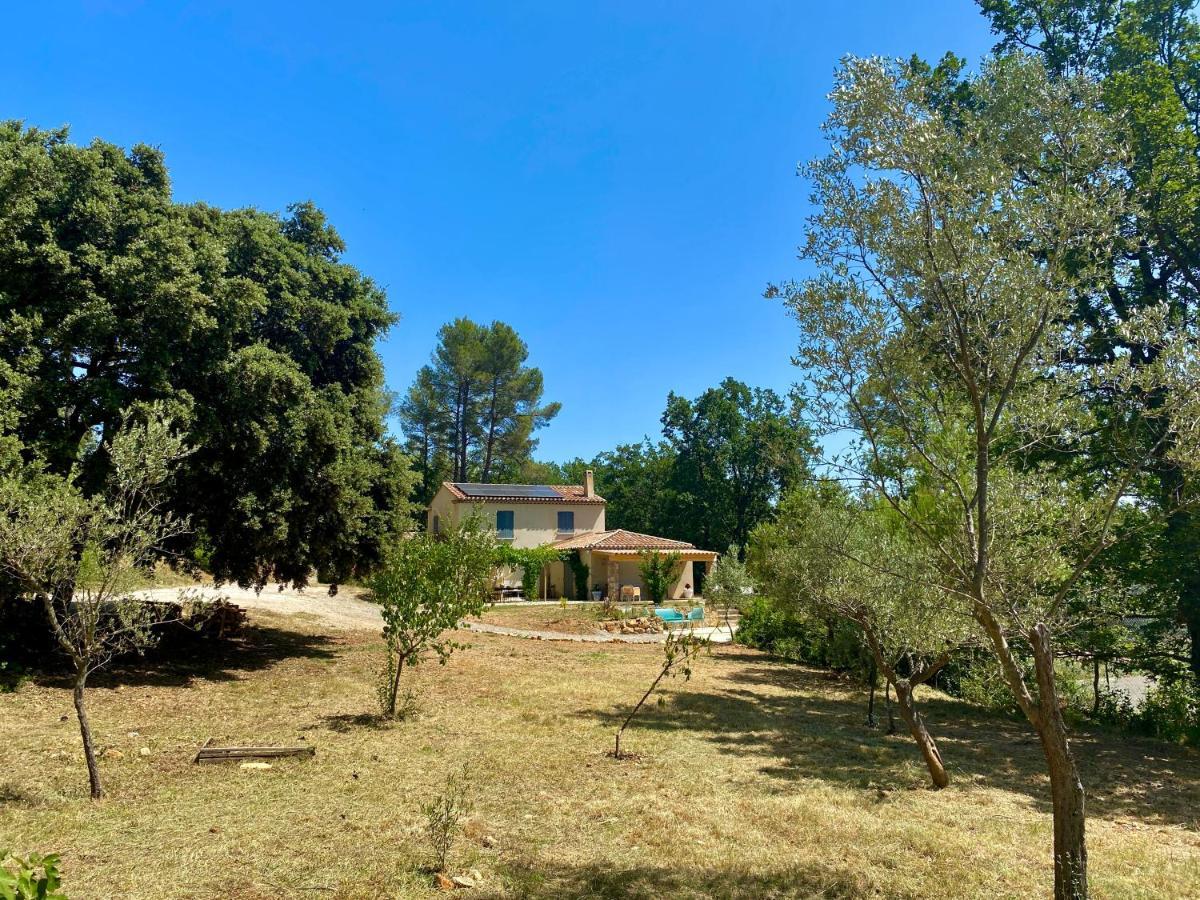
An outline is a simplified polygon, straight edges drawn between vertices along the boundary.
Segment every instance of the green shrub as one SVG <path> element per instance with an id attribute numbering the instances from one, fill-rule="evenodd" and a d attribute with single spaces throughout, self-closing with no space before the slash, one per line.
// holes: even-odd
<path id="1" fill-rule="evenodd" d="M 678 578 L 683 566 L 681 555 L 677 552 L 664 553 L 656 551 L 641 551 L 639 555 L 639 573 L 652 603 L 659 604 L 667 597 L 672 585 Z"/>
<path id="2" fill-rule="evenodd" d="M 495 565 L 521 569 L 522 590 L 526 599 L 535 599 L 538 593 L 539 583 L 543 570 L 549 563 L 563 559 L 567 554 L 548 545 L 526 548 L 519 548 L 506 544 L 499 544 L 495 551 Z"/>
<path id="3" fill-rule="evenodd" d="M 0 693 L 13 690 L 33 671 L 45 667 L 51 661 L 59 662 L 57 647 L 53 640 L 45 611 L 41 604 L 25 598 L 0 596 Z"/>
<path id="4" fill-rule="evenodd" d="M 421 807 L 426 820 L 426 834 L 434 853 L 436 872 L 446 872 L 449 857 L 455 838 L 460 830 L 462 821 L 470 812 L 472 805 L 469 795 L 470 789 L 469 769 L 465 765 L 460 774 L 451 774 L 447 777 L 443 791 Z"/>
<path id="5" fill-rule="evenodd" d="M 1077 724 L 1090 718 L 1094 699 L 1091 683 L 1091 676 L 1075 660 L 1059 659 L 1055 663 L 1055 679 L 1060 703 L 1064 708 L 1069 720 Z"/>
<path id="6" fill-rule="evenodd" d="M 158 601 L 155 622 L 150 629 L 154 639 L 151 646 L 116 657 L 118 661 L 133 656 L 144 656 L 150 659 L 174 659 L 209 642 L 236 637 L 245 629 L 246 612 L 223 598 L 207 602 L 184 590 L 180 601 Z M 0 599 L 0 692 L 12 690 L 32 672 L 56 671 L 67 666 L 67 659 L 54 641 L 45 610 L 40 602 L 22 597 Z M 102 620 L 106 625 L 111 617 L 107 615 Z"/>
<path id="7" fill-rule="evenodd" d="M 941 689 L 970 703 L 1003 715 L 1019 716 L 1021 712 L 993 654 L 977 649 L 973 654 L 964 653 L 944 670 L 944 678 L 937 683 Z M 1089 676 L 1076 661 L 1060 659 L 1055 662 L 1055 680 L 1060 702 L 1068 718 L 1076 723 L 1091 719 L 1094 699 Z M 1027 684 L 1031 693 L 1036 696 L 1037 688 L 1033 680 L 1032 663 L 1027 663 L 1024 667 L 1028 677 Z M 1018 651 L 1018 658 L 1024 659 Z"/>
<path id="8" fill-rule="evenodd" d="M 1185 680 L 1159 682 L 1149 690 L 1143 703 L 1138 707 L 1134 723 L 1139 730 L 1167 741 L 1196 745 L 1200 743 L 1200 692 Z"/>
<path id="9" fill-rule="evenodd" d="M 742 645 L 760 649 L 786 660 L 841 670 L 858 669 L 861 649 L 856 628 L 842 621 L 811 618 L 781 608 L 767 596 L 746 597 L 740 607 L 741 619 L 734 639 Z"/>
<path id="10" fill-rule="evenodd" d="M 1125 692 L 1113 690 L 1107 690 L 1101 692 L 1096 708 L 1095 720 L 1125 730 L 1131 730 L 1137 727 L 1138 710 Z"/>
<path id="11" fill-rule="evenodd" d="M 58 866 L 59 858 L 57 854 L 40 855 L 35 853 L 23 858 L 13 855 L 7 851 L 0 850 L 0 900 L 67 900 L 67 896 L 59 890 L 61 879 Z"/>
<path id="12" fill-rule="evenodd" d="M 576 550 L 571 552 L 567 558 L 573 575 L 575 600 L 588 600 L 590 573 L 589 566 L 583 562 L 580 552 Z"/>
<path id="13" fill-rule="evenodd" d="M 956 673 L 957 678 L 947 680 L 944 685 L 951 693 L 970 703 L 998 713 L 1015 716 L 1019 711 L 1014 698 L 1001 673 L 998 662 L 991 653 L 979 653 L 968 660 L 964 660 Z"/>

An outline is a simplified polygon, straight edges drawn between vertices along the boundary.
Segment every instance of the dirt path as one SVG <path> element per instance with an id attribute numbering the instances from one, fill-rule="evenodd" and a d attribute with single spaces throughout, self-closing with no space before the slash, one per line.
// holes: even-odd
<path id="1" fill-rule="evenodd" d="M 327 587 L 318 585 L 302 590 L 290 588 L 266 588 L 260 592 L 231 585 L 216 587 L 209 585 L 197 585 L 189 588 L 158 588 L 142 592 L 140 596 L 160 600 L 176 600 L 182 590 L 209 601 L 224 598 L 243 608 L 266 611 L 284 615 L 298 615 L 316 618 L 336 630 L 379 630 L 382 626 L 382 619 L 377 606 L 360 598 L 357 590 L 342 588 L 336 596 L 329 596 Z M 665 640 L 665 634 L 619 635 L 604 633 L 580 634 L 510 627 L 470 620 L 466 625 L 472 631 L 541 640 L 610 643 L 659 643 Z M 723 629 L 698 628 L 695 632 L 718 643 L 729 641 L 729 633 Z"/>
<path id="2" fill-rule="evenodd" d="M 260 592 L 231 585 L 215 587 L 207 584 L 181 589 L 207 600 L 215 600 L 223 597 L 243 608 L 267 611 L 285 615 L 305 615 L 315 617 L 336 630 L 378 630 L 382 625 L 382 619 L 376 606 L 359 598 L 355 589 L 342 588 L 336 596 L 330 596 L 326 586 L 316 585 L 303 590 L 269 587 Z M 181 588 L 158 588 L 144 592 L 143 596 L 163 600 L 175 600 Z"/>

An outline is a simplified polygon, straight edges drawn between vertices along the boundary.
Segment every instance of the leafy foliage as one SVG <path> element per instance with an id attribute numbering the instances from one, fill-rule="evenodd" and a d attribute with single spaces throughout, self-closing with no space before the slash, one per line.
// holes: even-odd
<path id="1" fill-rule="evenodd" d="M 760 649 L 784 660 L 850 673 L 866 682 L 869 675 L 869 667 L 860 630 L 845 619 L 816 617 L 787 601 L 776 601 L 771 597 L 763 595 L 748 598 L 741 608 L 741 618 L 734 638 L 739 644 Z"/>
<path id="2" fill-rule="evenodd" d="M 662 419 L 664 436 L 675 455 L 670 481 L 675 497 L 672 505 L 677 527 L 666 533 L 705 547 L 745 546 L 753 526 L 771 517 L 774 505 L 787 488 L 808 477 L 807 459 L 813 449 L 808 431 L 794 405 L 789 409 L 782 398 L 769 389 L 752 388 L 729 377 L 692 401 L 671 393 Z"/>
<path id="3" fill-rule="evenodd" d="M 704 589 L 705 598 L 713 607 L 722 610 L 728 626 L 730 611 L 739 609 L 748 595 L 753 593 L 754 583 L 745 564 L 738 557 L 737 547 L 730 546 L 725 554 L 716 560 L 705 582 Z"/>
<path id="4" fill-rule="evenodd" d="M 526 599 L 533 599 L 538 596 L 542 573 L 548 564 L 568 558 L 566 553 L 549 545 L 524 548 L 515 547 L 510 544 L 499 544 L 496 549 L 496 560 L 498 565 L 513 568 L 521 568 L 522 590 Z"/>
<path id="5" fill-rule="evenodd" d="M 827 129 L 833 151 L 809 167 L 818 211 L 811 218 L 805 253 L 821 273 L 801 284 L 777 288 L 802 328 L 797 363 L 806 369 L 807 410 L 823 432 L 850 431 L 859 440 L 831 463 L 835 474 L 863 484 L 865 511 L 885 510 L 905 532 L 900 571 L 886 554 L 850 547 L 836 552 L 860 570 L 853 578 L 892 577 L 908 583 L 910 602 L 971 618 L 995 655 L 1017 703 L 1042 740 L 1054 804 L 1056 896 L 1086 896 L 1083 795 L 1055 685 L 1054 638 L 1071 627 L 1086 573 L 1112 537 L 1112 521 L 1157 443 L 1145 441 L 1148 425 L 1173 438 L 1172 458 L 1190 465 L 1197 445 L 1196 356 L 1165 327 L 1165 308 L 1148 308 L 1123 326 L 1158 351 L 1154 363 L 1135 366 L 1125 354 L 1100 367 L 1063 369 L 1078 336 L 1070 321 L 1074 299 L 1102 284 L 1127 211 L 1113 131 L 1088 83 L 1055 81 L 1034 61 L 1016 57 L 993 60 L 970 85 L 971 104 L 944 116 L 926 73 L 878 60 L 848 60 L 839 76 Z M 1070 477 L 1042 462 L 1041 454 L 1086 453 L 1096 429 L 1096 410 L 1083 399 L 1102 385 L 1110 392 L 1106 436 L 1118 449 L 1104 469 Z M 1019 637 L 1030 646 L 1038 691 L 1031 692 L 1012 642 Z"/>
<path id="6" fill-rule="evenodd" d="M 31 854 L 26 857 L 18 857 L 5 850 L 0 850 L 0 900 L 67 900 L 67 895 L 59 890 L 61 883 L 58 854 Z"/>
<path id="7" fill-rule="evenodd" d="M 576 550 L 568 554 L 567 559 L 571 569 L 574 587 L 575 600 L 584 600 L 588 597 L 590 581 L 590 568 L 582 559 L 582 555 Z"/>
<path id="8" fill-rule="evenodd" d="M 127 151 L 99 140 L 85 147 L 69 144 L 67 131 L 42 131 L 0 123 L 0 160 L 5 200 L 0 206 L 0 404 L 0 457 L 13 455 L 73 481 L 86 497 L 102 489 L 113 466 L 107 448 L 127 412 L 162 402 L 194 451 L 180 465 L 164 500 L 176 516 L 189 515 L 193 529 L 173 539 L 171 548 L 183 557 L 202 547 L 216 577 L 259 586 L 272 579 L 304 583 L 314 568 L 327 580 L 338 581 L 371 568 L 389 538 L 407 529 L 412 478 L 406 461 L 383 429 L 388 403 L 374 343 L 394 321 L 381 289 L 339 259 L 345 245 L 317 208 L 304 202 L 282 217 L 247 209 L 233 211 L 174 203 L 163 154 L 142 144 Z"/>
<path id="9" fill-rule="evenodd" d="M 1056 76 L 1085 78 L 1097 84 L 1112 127 L 1133 150 L 1121 162 L 1131 212 L 1123 222 L 1123 241 L 1114 245 L 1106 257 L 1108 272 L 1102 282 L 1079 295 L 1072 317 L 1078 332 L 1076 345 L 1064 356 L 1067 366 L 1108 366 L 1116 356 L 1128 356 L 1133 366 L 1157 366 L 1161 349 L 1130 323 L 1156 309 L 1171 340 L 1200 354 L 1200 133 L 1200 31 L 1192 0 L 982 0 L 981 6 L 1001 40 L 1000 50 L 1020 49 L 1039 55 Z M 1169 399 L 1162 390 L 1147 392 L 1146 404 L 1167 412 L 1145 430 L 1143 443 L 1153 451 L 1137 487 L 1141 503 L 1154 510 L 1164 525 L 1139 536 L 1144 563 L 1122 574 L 1125 581 L 1142 585 L 1136 598 L 1149 592 L 1166 601 L 1155 612 L 1161 634 L 1169 639 L 1177 618 L 1185 624 L 1192 679 L 1200 686 L 1200 572 L 1192 563 L 1200 547 L 1200 518 L 1195 477 L 1177 457 L 1179 423 L 1172 420 Z M 1119 397 L 1102 382 L 1088 393 L 1102 429 L 1088 462 L 1102 468 L 1123 446 L 1106 433 L 1111 425 L 1120 426 Z M 1134 659 L 1171 677 L 1158 650 L 1135 643 L 1128 648 Z"/>
<path id="10" fill-rule="evenodd" d="M 659 604 L 669 595 L 670 590 L 681 574 L 683 565 L 680 552 L 639 551 L 639 573 L 652 603 Z"/>
<path id="11" fill-rule="evenodd" d="M 399 409 L 410 452 L 417 459 L 422 483 L 421 502 L 428 503 L 444 476 L 456 481 L 509 481 L 522 470 L 537 442 L 532 433 L 550 422 L 559 411 L 560 403 L 542 404 L 543 378 L 539 369 L 525 365 L 529 349 L 510 326 L 500 321 L 484 326 L 462 317 L 442 327 L 431 363 L 421 369 Z"/>
<path id="12" fill-rule="evenodd" d="M 442 792 L 430 801 L 422 804 L 422 811 L 426 818 L 426 835 L 434 851 L 436 871 L 445 872 L 454 840 L 461 828 L 462 821 L 470 812 L 472 805 L 469 795 L 470 788 L 469 771 L 465 766 L 461 773 L 448 775 Z"/>
<path id="13" fill-rule="evenodd" d="M 442 664 L 462 645 L 443 635 L 458 625 L 465 616 L 480 613 L 489 595 L 497 557 L 494 534 L 475 518 L 445 529 L 440 537 L 422 533 L 396 543 L 381 568 L 366 581 L 381 611 L 386 652 L 379 698 L 384 714 L 396 717 L 401 677 L 405 666 L 414 667 L 432 652 Z"/>

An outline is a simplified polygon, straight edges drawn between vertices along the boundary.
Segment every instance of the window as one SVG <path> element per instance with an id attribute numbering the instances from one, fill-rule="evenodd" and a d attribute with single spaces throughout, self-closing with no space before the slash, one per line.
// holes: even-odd
<path id="1" fill-rule="evenodd" d="M 514 537 L 514 512 L 501 510 L 496 512 L 496 530 L 498 538 L 504 540 L 512 540 Z"/>
<path id="2" fill-rule="evenodd" d="M 440 535 L 441 530 L 440 523 L 440 517 L 435 514 L 432 519 L 432 531 L 434 535 Z"/>
<path id="3" fill-rule="evenodd" d="M 557 532 L 560 534 L 574 534 L 574 511 L 559 511 L 557 514 Z"/>

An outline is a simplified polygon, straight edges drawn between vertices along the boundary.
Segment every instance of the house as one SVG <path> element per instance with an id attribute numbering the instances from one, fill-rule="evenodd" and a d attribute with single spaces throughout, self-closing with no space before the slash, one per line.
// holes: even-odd
<path id="1" fill-rule="evenodd" d="M 584 485 L 514 485 L 444 482 L 433 499 L 427 514 L 427 529 L 435 534 L 477 511 L 495 528 L 498 538 L 520 548 L 551 545 L 566 551 L 577 551 L 589 571 L 589 586 L 599 585 L 607 598 L 620 599 L 622 586 L 639 587 L 643 599 L 649 599 L 638 570 L 641 551 L 678 552 L 683 562 L 682 572 L 668 594 L 673 599 L 685 597 L 689 589 L 698 595 L 706 573 L 718 554 L 700 549 L 689 543 L 617 529 L 607 530 L 605 520 L 606 500 L 595 493 L 592 471 L 586 472 Z M 571 565 L 565 561 L 548 565 L 546 588 L 550 595 L 575 599 L 575 588 Z M 507 573 L 506 582 L 516 583 L 515 573 Z"/>

